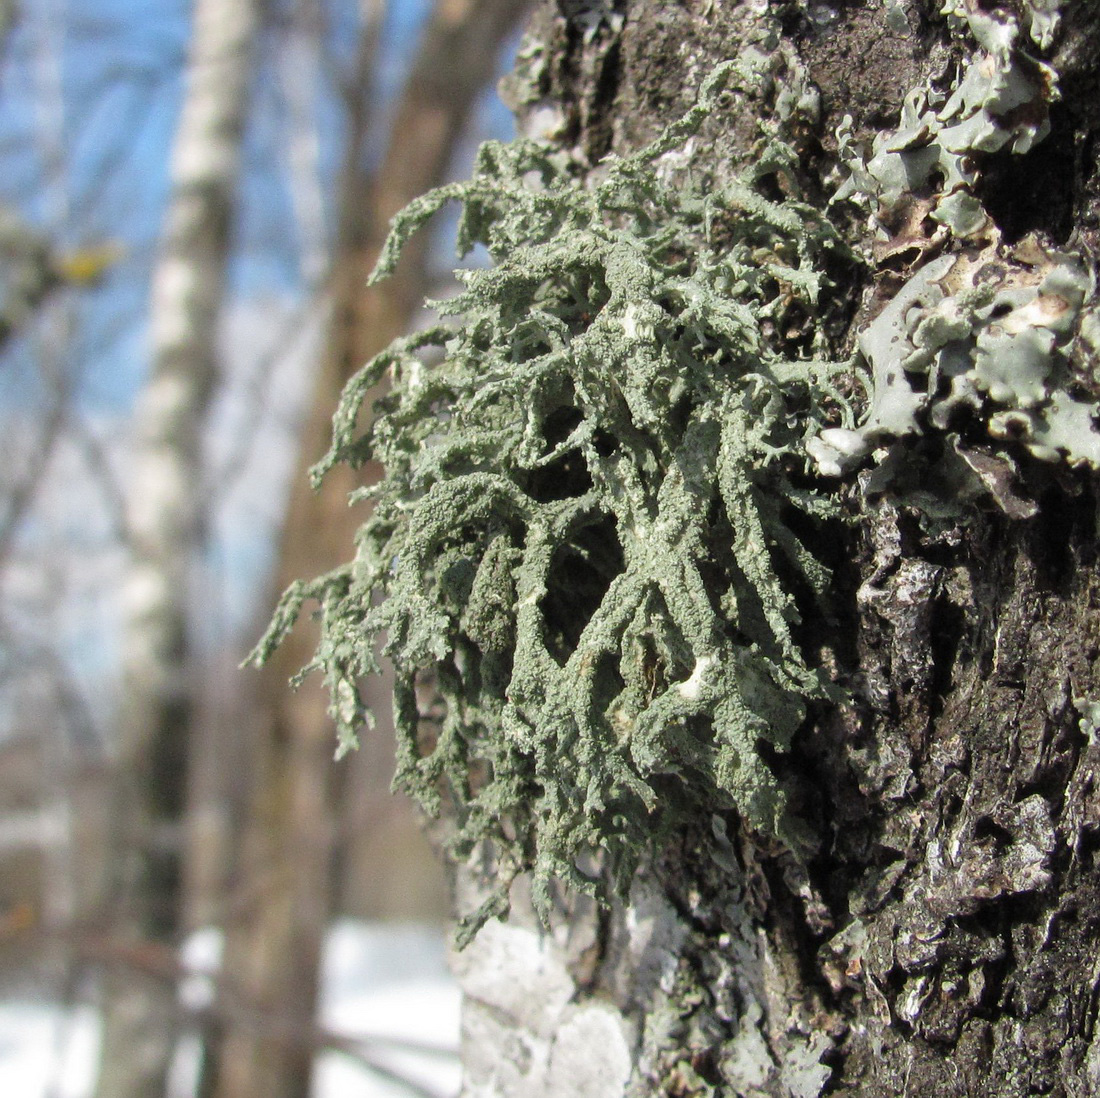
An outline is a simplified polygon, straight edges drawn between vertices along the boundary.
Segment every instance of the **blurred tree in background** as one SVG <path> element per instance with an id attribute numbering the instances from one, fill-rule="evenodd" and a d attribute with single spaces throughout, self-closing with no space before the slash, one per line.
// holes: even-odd
<path id="1" fill-rule="evenodd" d="M 319 372 L 303 434 L 302 450 L 280 546 L 278 577 L 280 589 L 302 574 L 338 565 L 361 517 L 346 503 L 355 479 L 335 476 L 316 494 L 310 490 L 306 470 L 327 448 L 332 413 L 343 387 L 358 367 L 403 331 L 428 289 L 430 271 L 427 241 L 407 261 L 403 276 L 368 294 L 364 288 L 393 215 L 415 197 L 443 180 L 477 96 L 495 70 L 499 49 L 524 9 L 512 0 L 437 0 L 429 14 L 407 82 L 398 102 L 386 151 L 375 171 L 365 168 L 365 145 L 373 128 L 369 97 L 377 58 L 377 33 L 367 20 L 351 83 L 352 122 L 339 188 L 339 228 L 332 258 L 332 297 Z M 288 1098 L 307 1093 L 313 1049 L 284 1039 L 284 1032 L 307 1033 L 316 1011 L 318 960 L 332 902 L 336 815 L 332 810 L 342 772 L 332 764 L 333 735 L 324 688 L 313 679 L 287 698 L 285 684 L 310 658 L 317 638 L 303 629 L 266 670 L 256 738 L 248 758 L 252 782 L 242 875 L 243 897 L 227 921 L 224 991 L 228 1020 L 218 1066 L 220 1098 Z M 276 1033 L 234 1024 L 238 1016 L 280 1019 Z M 384 691 L 375 689 L 379 709 L 387 706 Z"/>
<path id="2" fill-rule="evenodd" d="M 21 953 L 29 933 L 71 996 L 87 972 L 103 972 L 105 1031 L 100 1096 L 159 1097 L 181 1033 L 199 1028 L 207 1045 L 202 1090 L 234 1098 L 304 1095 L 322 1037 L 315 1023 L 321 938 L 335 911 L 442 917 L 444 888 L 407 806 L 389 804 L 390 746 L 385 736 L 336 768 L 323 693 L 311 684 L 290 695 L 284 683 L 313 644 L 307 630 L 262 677 L 236 672 L 276 587 L 336 563 L 360 517 L 345 506 L 350 480 L 335 479 L 312 495 L 303 472 L 326 449 L 331 411 L 349 373 L 408 324 L 411 312 L 437 278 L 436 250 L 426 237 L 398 278 L 368 296 L 362 288 L 392 213 L 446 177 L 477 131 L 508 124 L 485 96 L 526 5 L 508 0 L 195 0 L 193 7 L 177 0 L 40 0 L 1 8 L 0 151 L 7 168 L 0 190 L 0 352 L 6 377 L 0 438 L 5 474 L 0 511 L 0 750 L 6 762 L 0 788 L 0 942 Z M 201 1018 L 188 1017 L 177 998 L 182 938 L 201 924 L 225 929 L 225 958 L 214 1002 Z"/>
<path id="3" fill-rule="evenodd" d="M 218 379 L 217 327 L 223 298 L 259 14 L 258 0 L 196 0 L 182 109 L 171 156 L 170 195 L 150 292 L 151 367 L 134 409 L 127 506 L 129 562 L 123 586 L 122 689 L 116 734 L 105 892 L 111 909 L 107 928 L 117 945 L 137 950 L 150 941 L 171 948 L 182 932 L 183 822 L 199 680 L 193 675 L 190 576 L 194 561 L 203 548 L 202 436 Z M 176 1001 L 174 981 L 118 966 L 108 970 L 99 1098 L 152 1098 L 163 1093 L 174 1048 Z"/>

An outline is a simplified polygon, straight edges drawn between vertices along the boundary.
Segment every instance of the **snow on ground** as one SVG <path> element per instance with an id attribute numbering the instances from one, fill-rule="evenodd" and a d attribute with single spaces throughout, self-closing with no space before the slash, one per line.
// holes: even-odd
<path id="1" fill-rule="evenodd" d="M 458 1053 L 460 992 L 447 966 L 445 937 L 440 930 L 415 926 L 390 925 L 371 928 L 345 919 L 333 927 L 328 938 L 322 976 L 324 993 L 321 1010 L 321 1025 L 343 1035 L 371 1036 L 364 1049 L 384 1068 L 390 1068 L 415 1081 L 432 1094 L 452 1096 L 458 1093 L 460 1082 Z M 370 1090 L 364 1089 L 363 1068 L 344 1055 L 328 1051 L 320 1056 L 315 1074 L 315 1098 L 339 1098 L 360 1094 L 374 1098 L 407 1098 L 409 1088 L 399 1088 L 374 1076 Z"/>
<path id="2" fill-rule="evenodd" d="M 439 928 L 397 924 L 370 924 L 343 919 L 332 927 L 326 944 L 320 1024 L 345 1040 L 350 1053 L 326 1051 L 317 1060 L 312 1098 L 409 1098 L 409 1094 L 450 1098 L 458 1092 L 460 1080 L 458 1049 L 460 993 L 447 967 L 444 934 Z M 12 999 L 0 1003 L 0 1095 L 24 1098 L 90 1098 L 98 1052 L 99 1021 L 94 1008 L 82 1004 L 67 1012 L 52 1002 Z M 220 950 L 219 934 L 205 930 L 192 937 L 182 953 L 186 965 L 196 973 L 215 971 Z M 172 1072 L 172 1098 L 189 1098 L 197 1066 L 195 1042 L 183 1040 Z M 180 996 L 187 1005 L 198 1006 L 209 1000 L 210 987 L 200 974 L 185 980 Z M 398 1084 L 394 1075 L 409 1079 L 417 1089 Z M 379 1070 L 368 1070 L 362 1060 L 370 1061 Z"/>
<path id="3" fill-rule="evenodd" d="M 49 1003 L 15 1000 L 0 1003 L 0 1094 L 31 1098 L 87 1098 L 98 1052 L 99 1022 L 94 1010 L 84 1005 L 66 1013 Z"/>

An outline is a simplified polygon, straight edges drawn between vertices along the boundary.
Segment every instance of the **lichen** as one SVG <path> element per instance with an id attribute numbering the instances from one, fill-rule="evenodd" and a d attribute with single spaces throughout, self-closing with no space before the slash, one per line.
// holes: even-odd
<path id="1" fill-rule="evenodd" d="M 878 134 L 868 157 L 852 142 L 850 118 L 843 122 L 838 133 L 841 155 L 849 174 L 834 200 L 854 199 L 864 204 L 870 216 L 871 230 L 881 243 L 896 239 L 900 230 L 913 229 L 928 216 L 942 227 L 940 233 L 923 244 L 928 249 L 949 234 L 958 239 L 978 239 L 988 234 L 992 224 L 976 193 L 983 158 L 1004 148 L 1015 154 L 1027 153 L 1050 132 L 1049 104 L 1058 98 L 1057 75 L 1050 66 L 1027 53 L 1020 42 L 1028 34 L 1045 47 L 1058 24 L 1057 0 L 1051 0 L 1039 10 L 1025 5 L 1022 17 L 986 12 L 972 0 L 947 0 L 942 11 L 971 33 L 980 47 L 947 93 L 932 84 L 912 90 L 905 98 L 899 128 Z M 916 242 L 907 238 L 901 242 L 910 247 Z"/>
<path id="2" fill-rule="evenodd" d="M 907 269 L 908 277 L 858 337 L 859 353 L 871 372 L 871 402 L 858 429 L 828 428 L 808 445 L 820 472 L 833 477 L 848 473 L 874 452 L 879 466 L 868 485 L 880 491 L 904 481 L 909 440 L 937 438 L 942 445 L 936 477 L 948 487 L 956 505 L 990 497 L 1012 517 L 1030 517 L 1037 507 L 1019 491 L 1019 459 L 1026 453 L 1045 462 L 1100 468 L 1100 434 L 1095 423 L 1096 403 L 1082 386 L 1081 363 L 1095 357 L 1096 275 L 1083 252 L 1052 247 L 1033 234 L 1010 247 L 981 201 L 979 185 L 986 156 L 1004 150 L 1014 154 L 1029 152 L 1050 131 L 1046 108 L 1057 96 L 1057 73 L 1024 50 L 1026 37 L 1045 50 L 1051 44 L 1059 19 L 1058 0 L 1020 5 L 1016 14 L 951 0 L 942 8 L 980 47 L 948 93 L 916 88 L 907 98 L 898 131 L 877 136 L 869 159 L 853 147 L 847 120 L 838 136 L 848 173 L 833 202 L 854 201 L 868 211 L 874 257 L 883 265 Z"/>
<path id="3" fill-rule="evenodd" d="M 1041 250 L 1030 240 L 1025 247 L 1009 250 L 985 249 L 969 254 L 944 255 L 921 266 L 859 337 L 859 348 L 872 370 L 872 401 L 859 429 L 830 428 L 809 444 L 822 473 L 840 476 L 877 448 L 918 435 L 936 432 L 970 438 L 976 455 L 984 445 L 1014 442 L 1039 460 L 1100 468 L 1100 435 L 1093 420 L 1095 403 L 1071 396 L 1075 336 L 1084 304 L 1095 296 L 1095 277 L 1072 256 Z M 984 439 L 974 427 L 984 427 Z"/>
<path id="4" fill-rule="evenodd" d="M 806 442 L 837 417 L 852 429 L 847 366 L 827 361 L 826 262 L 849 254 L 824 215 L 800 197 L 796 155 L 773 133 L 766 135 L 746 176 L 722 180 L 666 155 L 682 148 L 712 111 L 736 66 L 725 64 L 704 83 L 697 106 L 640 153 L 608 162 L 586 185 L 548 148 L 529 141 L 482 146 L 473 178 L 426 195 L 398 216 L 374 277 L 390 272 L 406 239 L 448 200 L 462 204 L 459 251 L 484 243 L 493 265 L 463 273 L 464 290 L 437 307 L 451 321 L 397 341 L 350 382 L 336 419 L 333 446 L 315 475 L 342 461 L 384 465 L 352 564 L 289 590 L 256 656 L 268 655 L 310 597 L 319 601 L 322 638 L 313 664 L 327 678 L 342 745 L 351 745 L 368 716 L 357 689 L 360 677 L 376 670 L 374 640 L 382 636 L 396 674 L 397 783 L 433 814 L 449 803 L 454 820 L 452 855 L 463 859 L 491 839 L 499 878 L 494 895 L 465 921 L 460 941 L 507 907 L 509 881 L 530 869 L 536 906 L 546 917 L 556 881 L 602 897 L 600 870 L 621 886 L 659 835 L 709 811 L 737 809 L 750 825 L 795 842 L 781 787 L 760 749 L 785 750 L 812 702 L 830 691 L 799 645 L 797 600 L 823 596 L 830 575 L 798 535 L 835 512 L 806 477 Z M 365 431 L 356 427 L 364 396 L 384 377 L 391 385 Z"/>
<path id="5" fill-rule="evenodd" d="M 1073 698 L 1073 704 L 1079 714 L 1078 726 L 1080 730 L 1087 738 L 1090 745 L 1095 745 L 1098 741 L 1100 730 L 1100 702 L 1086 698 Z"/>

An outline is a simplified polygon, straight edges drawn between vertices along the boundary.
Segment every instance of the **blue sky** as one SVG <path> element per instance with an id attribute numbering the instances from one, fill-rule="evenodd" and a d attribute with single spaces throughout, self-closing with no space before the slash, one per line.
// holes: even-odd
<path id="1" fill-rule="evenodd" d="M 68 436 L 49 459 L 35 506 L 19 528 L 24 574 L 0 573 L 3 629 L 20 628 L 33 644 L 52 645 L 90 696 L 102 698 L 114 666 L 118 608 L 115 588 L 124 560 L 108 514 L 111 492 L 124 487 L 127 417 L 148 368 L 147 319 L 149 276 L 168 191 L 168 161 L 180 104 L 190 29 L 190 4 L 175 0 L 23 0 L 21 21 L 8 38 L 0 71 L 0 201 L 65 249 L 112 242 L 123 254 L 97 287 L 64 292 L 0 354 L 0 526 L 13 485 L 34 472 L 35 436 L 51 397 L 42 362 L 59 328 L 65 332 L 60 374 L 71 385 L 77 415 L 98 438 L 119 477 L 116 490 L 87 471 L 86 458 Z M 270 383 L 304 392 L 302 353 L 266 377 L 262 352 L 305 298 L 283 143 L 274 31 L 260 45 L 230 279 L 228 332 L 243 350 L 228 367 L 238 375 L 214 420 L 213 432 L 231 435 L 239 426 L 242 385 Z M 215 508 L 203 582 L 217 603 L 202 620 L 208 648 L 248 646 L 264 596 L 285 485 L 278 471 L 293 452 L 294 440 L 270 418 L 235 487 Z M 384 102 L 401 86 L 429 0 L 392 0 L 378 69 L 379 93 Z M 338 112 L 322 103 L 316 108 L 324 192 L 329 197 L 340 158 Z M 333 56 L 348 61 L 353 50 L 355 0 L 321 0 L 334 16 Z M 490 89 L 485 91 L 472 129 L 480 136 L 509 137 L 511 118 Z M 293 419 L 295 397 L 269 393 L 280 409 L 273 418 Z M 466 142 L 453 168 L 456 176 L 467 174 L 475 142 Z M 212 452 L 234 452 L 224 438 L 213 437 Z M 43 566 L 56 567 L 57 575 L 47 583 Z"/>
<path id="2" fill-rule="evenodd" d="M 123 257 L 100 287 L 77 294 L 77 387 L 82 406 L 99 413 L 126 413 L 147 367 L 145 328 L 149 265 L 154 253 L 168 186 L 168 157 L 179 108 L 190 28 L 190 5 L 179 0 L 25 0 L 22 18 L 10 36 L 0 79 L 0 198 L 68 249 L 108 242 L 120 246 Z M 272 33 L 259 49 L 252 114 L 245 153 L 236 247 L 230 268 L 231 292 L 242 297 L 301 293 L 299 249 L 284 168 L 277 73 L 272 73 Z M 401 86 L 429 0 L 397 0 L 389 5 L 378 75 L 380 100 L 384 105 Z M 5 404 L 41 397 L 32 349 L 15 346 L 4 356 Z M 340 158 L 339 114 L 321 102 L 316 115 L 327 194 Z M 333 28 L 332 53 L 347 63 L 354 49 L 354 1 L 325 0 Z M 497 136 L 510 134 L 510 119 L 494 96 L 488 96 L 479 123 Z M 383 146 L 384 132 L 379 131 L 375 153 Z"/>

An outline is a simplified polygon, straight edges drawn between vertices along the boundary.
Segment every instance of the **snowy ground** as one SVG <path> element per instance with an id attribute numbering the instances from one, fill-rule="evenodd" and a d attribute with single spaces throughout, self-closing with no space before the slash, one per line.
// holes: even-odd
<path id="1" fill-rule="evenodd" d="M 313 1098 L 407 1098 L 411 1095 L 451 1098 L 458 1092 L 460 1079 L 458 1051 L 460 993 L 448 970 L 443 932 L 435 928 L 341 921 L 330 931 L 324 961 L 321 1025 L 351 1042 L 361 1056 L 326 1051 L 319 1057 L 314 1080 Z M 98 1054 L 99 1024 L 94 1009 L 84 1004 L 66 1012 L 50 1002 L 9 999 L 0 1003 L 0 1095 L 24 1098 L 89 1098 Z M 216 932 L 201 932 L 187 944 L 183 960 L 195 972 L 209 971 L 216 966 L 219 944 Z M 184 1040 L 173 1073 L 172 1098 L 190 1098 L 196 1065 L 195 1046 Z M 187 980 L 180 993 L 185 1002 L 199 1005 L 209 994 L 200 975 Z M 396 1083 L 394 1075 L 411 1080 L 413 1087 Z M 362 1059 L 370 1060 L 378 1070 L 368 1070 Z"/>

